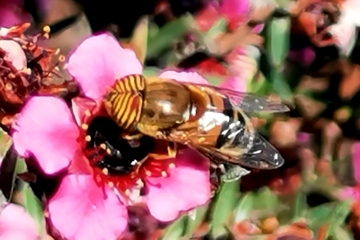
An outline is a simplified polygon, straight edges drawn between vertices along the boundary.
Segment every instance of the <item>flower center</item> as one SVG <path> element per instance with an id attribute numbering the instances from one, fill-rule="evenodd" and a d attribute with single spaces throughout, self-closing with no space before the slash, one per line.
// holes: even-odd
<path id="1" fill-rule="evenodd" d="M 133 191 L 140 188 L 141 191 L 146 183 L 146 179 L 150 177 L 168 177 L 171 169 L 175 167 L 174 159 L 169 157 L 168 142 L 157 140 L 143 135 L 138 141 L 130 141 L 122 138 L 123 130 L 107 115 L 103 106 L 85 101 L 81 103 L 82 99 L 79 99 L 79 106 L 81 105 L 86 109 L 83 113 L 81 121 L 83 152 L 92 167 L 95 181 L 99 187 L 107 186 L 116 188 L 119 192 L 130 197 Z"/>
<path id="2" fill-rule="evenodd" d="M 154 140 L 146 136 L 137 141 L 130 142 L 121 138 L 122 129 L 116 125 L 117 124 L 107 117 L 95 117 L 90 123 L 86 131 L 87 141 L 85 146 L 85 150 L 92 167 L 99 168 L 107 175 L 111 176 L 122 175 L 131 173 L 138 164 L 147 157 L 148 153 L 153 149 L 155 144 Z"/>

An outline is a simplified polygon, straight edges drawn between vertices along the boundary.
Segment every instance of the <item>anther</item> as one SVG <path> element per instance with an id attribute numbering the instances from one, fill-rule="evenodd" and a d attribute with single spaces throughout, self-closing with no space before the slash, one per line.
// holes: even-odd
<path id="1" fill-rule="evenodd" d="M 50 33 L 51 30 L 49 26 L 45 26 L 44 25 L 43 30 L 45 33 Z"/>
<path id="2" fill-rule="evenodd" d="M 114 187 L 114 183 L 113 182 L 109 182 L 108 185 L 111 189 L 112 188 Z"/>
<path id="3" fill-rule="evenodd" d="M 136 180 L 138 181 L 136 182 L 138 186 L 142 188 L 143 186 L 144 188 L 144 184 L 143 181 L 139 179 L 140 180 Z"/>
<path id="4" fill-rule="evenodd" d="M 57 48 L 54 53 L 56 55 L 58 55 L 60 53 L 60 49 L 58 48 Z"/>
<path id="5" fill-rule="evenodd" d="M 86 141 L 89 142 L 91 141 L 91 136 L 89 135 L 88 134 L 85 138 Z"/>
<path id="6" fill-rule="evenodd" d="M 167 173 L 164 171 L 162 171 L 161 174 L 164 178 L 165 177 L 167 176 Z"/>
<path id="7" fill-rule="evenodd" d="M 88 117 L 92 116 L 91 115 L 91 114 L 90 110 L 85 110 L 84 114 Z"/>
<path id="8" fill-rule="evenodd" d="M 88 129 L 88 125 L 86 124 L 82 124 L 81 127 L 83 130 L 87 130 Z"/>
<path id="9" fill-rule="evenodd" d="M 56 66 L 53 68 L 57 71 L 60 71 L 60 68 L 57 66 Z"/>
<path id="10" fill-rule="evenodd" d="M 112 153 L 111 149 L 107 148 L 106 151 L 109 155 L 110 154 Z"/>
<path id="11" fill-rule="evenodd" d="M 108 175 L 108 173 L 109 173 L 107 168 L 103 168 L 102 171 L 102 172 L 104 175 Z"/>
<path id="12" fill-rule="evenodd" d="M 15 78 L 15 75 L 13 73 L 9 73 L 8 76 L 8 78 Z"/>
<path id="13" fill-rule="evenodd" d="M 150 171 L 145 171 L 145 173 L 147 176 L 151 176 L 152 175 Z"/>
<path id="14" fill-rule="evenodd" d="M 60 55 L 58 59 L 60 62 L 64 62 L 65 60 L 65 56 L 64 55 Z"/>
<path id="15" fill-rule="evenodd" d="M 12 90 L 12 85 L 10 83 L 6 83 L 5 87 L 7 91 L 8 90 Z"/>
<path id="16" fill-rule="evenodd" d="M 173 163 L 170 163 L 169 166 L 169 168 L 173 169 L 174 168 L 177 166 Z"/>
<path id="17" fill-rule="evenodd" d="M 25 68 L 21 71 L 24 73 L 28 75 L 32 74 L 31 73 L 31 69 L 29 68 Z"/>
<path id="18" fill-rule="evenodd" d="M 126 196 L 129 196 L 131 193 L 129 189 L 126 189 L 124 193 L 125 193 Z"/>
<path id="19" fill-rule="evenodd" d="M 101 145 L 100 143 L 100 148 L 104 149 L 105 151 L 106 149 L 106 144 L 102 143 Z"/>

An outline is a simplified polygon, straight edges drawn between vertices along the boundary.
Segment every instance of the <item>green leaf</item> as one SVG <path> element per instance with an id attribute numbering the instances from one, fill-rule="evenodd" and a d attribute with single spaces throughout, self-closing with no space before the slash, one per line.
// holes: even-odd
<path id="1" fill-rule="evenodd" d="M 304 216 L 302 216 L 305 209 L 307 209 L 306 195 L 301 191 L 298 191 L 295 196 L 295 198 L 294 205 L 292 211 L 293 209 L 293 220 L 303 217 Z"/>
<path id="2" fill-rule="evenodd" d="M 168 47 L 173 43 L 175 39 L 178 39 L 182 37 L 189 31 L 190 27 L 189 20 L 189 16 L 187 15 L 175 20 L 170 22 L 160 29 L 155 36 L 149 37 L 148 41 L 147 54 L 146 58 L 151 58 L 155 57 Z"/>
<path id="3" fill-rule="evenodd" d="M 148 17 L 146 16 L 139 21 L 135 28 L 131 38 L 130 43 L 134 48 L 135 53 L 140 62 L 143 64 L 145 60 L 147 50 L 148 32 L 148 28 L 149 26 L 148 21 Z"/>
<path id="4" fill-rule="evenodd" d="M 35 221 L 37 225 L 37 229 L 40 236 L 41 235 L 45 234 L 45 221 L 42 207 L 40 202 L 34 194 L 30 188 L 29 185 L 25 185 L 22 192 L 24 199 L 24 207 L 28 213 L 32 216 Z"/>
<path id="5" fill-rule="evenodd" d="M 333 231 L 335 233 L 332 235 L 332 239 L 335 240 L 353 240 L 352 234 L 347 230 L 343 227 L 338 226 L 336 227 L 335 227 Z"/>
<path id="6" fill-rule="evenodd" d="M 4 130 L 0 128 L 0 157 L 3 158 L 4 158 L 12 143 L 12 139 L 11 138 Z"/>
<path id="7" fill-rule="evenodd" d="M 225 77 L 217 75 L 209 74 L 205 74 L 207 73 L 203 74 L 204 78 L 208 80 L 211 85 L 216 86 L 217 86 L 224 81 Z"/>
<path id="8" fill-rule="evenodd" d="M 226 32 L 227 22 L 225 18 L 219 18 L 215 23 L 204 35 L 204 37 L 209 38 L 213 38 L 217 36 L 221 33 Z"/>
<path id="9" fill-rule="evenodd" d="M 182 215 L 182 216 L 166 228 L 165 232 L 162 237 L 161 239 L 165 240 L 172 239 L 180 239 L 182 236 L 184 232 L 185 228 L 186 215 Z"/>
<path id="10" fill-rule="evenodd" d="M 161 69 L 159 69 L 155 67 L 145 67 L 143 70 L 143 75 L 147 77 L 156 76 L 157 76 L 160 70 Z"/>
<path id="11" fill-rule="evenodd" d="M 293 94 L 290 87 L 287 82 L 282 75 L 279 70 L 274 67 L 273 67 L 271 71 L 271 79 L 269 79 L 273 89 L 279 96 L 280 97 L 285 100 L 291 102 L 293 97 Z"/>
<path id="12" fill-rule="evenodd" d="M 148 38 L 152 38 L 156 36 L 158 34 L 159 28 L 157 24 L 151 21 L 149 22 L 148 33 Z"/>
<path id="13" fill-rule="evenodd" d="M 332 236 L 336 227 L 339 227 L 344 224 L 346 219 L 348 215 L 351 211 L 351 205 L 350 201 L 343 201 L 338 204 L 338 205 L 332 212 L 331 216 L 329 220 L 330 222 L 328 230 L 328 236 Z"/>
<path id="14" fill-rule="evenodd" d="M 190 239 L 193 235 L 194 232 L 197 228 L 201 224 L 205 217 L 209 206 L 207 204 L 203 206 L 201 206 L 191 211 L 188 215 L 186 221 L 185 233 L 184 236 L 188 239 Z"/>
<path id="15" fill-rule="evenodd" d="M 16 173 L 23 173 L 27 171 L 27 166 L 25 160 L 22 158 L 18 157 L 17 160 L 15 170 Z"/>
<path id="16" fill-rule="evenodd" d="M 238 198 L 237 194 L 239 191 L 239 181 L 223 183 L 219 192 L 215 200 L 214 205 L 212 212 L 212 238 L 216 238 L 223 235 L 228 233 L 224 225 L 230 221 L 229 217 L 235 206 L 236 202 Z"/>
<path id="17" fill-rule="evenodd" d="M 343 201 L 339 202 L 335 202 L 323 204 L 319 206 L 309 209 L 306 214 L 306 218 L 309 222 L 311 229 L 316 230 L 321 226 L 325 224 L 329 225 L 328 229 L 327 236 L 331 236 L 333 233 L 333 229 L 342 225 L 347 217 L 351 210 L 349 201 Z"/>
<path id="18" fill-rule="evenodd" d="M 254 207 L 254 205 L 255 197 L 253 193 L 247 193 L 242 197 L 237 205 L 234 215 L 234 219 L 235 223 L 237 223 L 249 218 L 249 216 Z"/>
<path id="19" fill-rule="evenodd" d="M 274 19 L 270 21 L 267 30 L 267 49 L 270 55 L 272 62 L 278 67 L 283 65 L 288 53 L 289 49 L 289 41 L 290 19 L 288 18 L 283 18 L 279 19 Z"/>
<path id="20" fill-rule="evenodd" d="M 271 86 L 269 84 L 266 80 L 264 76 L 261 73 L 261 77 L 254 79 L 250 80 L 252 81 L 247 81 L 247 91 L 255 93 L 259 95 L 267 95 L 269 94 L 271 90 Z"/>
<path id="21" fill-rule="evenodd" d="M 260 192 L 254 193 L 254 208 L 256 209 L 260 209 L 265 210 L 270 212 L 274 212 L 277 208 L 279 206 L 279 202 L 278 198 L 275 193 L 272 192 L 269 188 L 265 187 L 258 191 Z M 263 200 L 266 199 L 266 201 Z"/>

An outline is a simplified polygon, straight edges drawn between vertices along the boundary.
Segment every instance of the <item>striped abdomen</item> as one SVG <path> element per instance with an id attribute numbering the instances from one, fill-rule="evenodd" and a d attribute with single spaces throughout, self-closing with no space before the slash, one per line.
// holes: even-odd
<path id="1" fill-rule="evenodd" d="M 223 123 L 222 127 L 221 132 L 218 137 L 216 147 L 230 153 L 234 155 L 240 155 L 245 153 L 251 148 L 253 139 L 253 129 L 251 124 L 249 120 L 246 115 L 241 112 L 241 110 L 236 108 L 232 106 L 228 98 L 223 98 L 224 103 L 224 107 L 223 114 L 229 117 L 229 120 Z"/>
<path id="2" fill-rule="evenodd" d="M 116 81 L 116 82 L 106 97 L 105 102 L 105 107 L 108 113 L 112 118 L 119 126 L 125 130 L 130 130 L 134 128 L 140 119 L 144 102 L 145 78 L 141 75 L 130 75 L 123 78 Z"/>

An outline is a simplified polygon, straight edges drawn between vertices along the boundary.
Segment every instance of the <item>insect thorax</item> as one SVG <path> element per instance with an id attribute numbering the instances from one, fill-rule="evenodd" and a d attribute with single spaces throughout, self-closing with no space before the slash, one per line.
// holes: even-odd
<path id="1" fill-rule="evenodd" d="M 163 129 L 172 127 L 185 121 L 188 119 L 190 105 L 191 103 L 191 99 L 189 90 L 181 84 L 174 81 L 159 81 L 148 84 L 146 89 L 143 110 L 141 119 L 141 123 L 149 125 L 157 125 L 159 129 Z"/>

